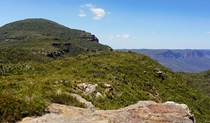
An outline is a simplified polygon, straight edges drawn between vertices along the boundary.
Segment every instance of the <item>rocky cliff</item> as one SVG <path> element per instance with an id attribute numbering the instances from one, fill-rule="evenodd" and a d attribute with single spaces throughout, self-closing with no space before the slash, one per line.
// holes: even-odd
<path id="1" fill-rule="evenodd" d="M 161 123 L 194 123 L 195 119 L 193 115 L 185 104 L 179 104 L 172 102 L 161 103 L 157 103 L 150 101 L 139 101 L 139 102 L 133 105 L 123 108 L 116 110 L 101 110 L 87 109 L 57 104 L 51 104 L 49 107 L 49 113 L 37 118 L 32 117 L 23 119 L 20 123 L 44 123 L 42 122 L 49 123 L 102 123 Z"/>

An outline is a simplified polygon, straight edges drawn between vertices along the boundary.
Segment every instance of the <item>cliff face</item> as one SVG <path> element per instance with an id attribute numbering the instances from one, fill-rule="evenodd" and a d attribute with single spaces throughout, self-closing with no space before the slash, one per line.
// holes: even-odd
<path id="1" fill-rule="evenodd" d="M 185 104 L 177 104 L 173 102 L 160 103 L 156 103 L 151 101 L 141 101 L 131 106 L 130 106 L 116 110 L 102 110 L 86 109 L 69 106 L 61 105 L 57 104 L 53 104 L 49 107 L 49 111 L 50 113 L 38 118 L 27 118 L 23 119 L 20 123 L 43 123 L 41 122 L 50 123 L 64 123 L 68 122 L 75 123 L 125 123 L 177 123 L 194 123 L 195 119 L 193 115 Z"/>
<path id="2" fill-rule="evenodd" d="M 90 34 L 84 34 L 86 35 L 81 35 L 81 38 L 89 41 L 95 42 L 99 42 L 98 38 L 94 35 Z"/>

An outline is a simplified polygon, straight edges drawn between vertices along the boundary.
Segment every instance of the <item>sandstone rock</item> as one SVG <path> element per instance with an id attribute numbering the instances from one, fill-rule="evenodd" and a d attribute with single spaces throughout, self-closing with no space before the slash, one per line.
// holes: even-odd
<path id="1" fill-rule="evenodd" d="M 111 85 L 110 84 L 106 84 L 105 82 L 104 87 L 107 88 L 111 88 Z"/>
<path id="2" fill-rule="evenodd" d="M 94 109 L 96 107 L 92 104 L 93 103 L 86 100 L 79 95 L 77 94 L 73 94 L 72 92 L 71 96 L 75 97 L 78 101 L 85 104 L 88 109 Z"/>
<path id="3" fill-rule="evenodd" d="M 85 94 L 89 95 L 89 94 L 93 93 L 97 93 L 98 84 L 93 84 L 95 85 L 90 84 L 82 83 L 77 85 L 80 89 L 84 90 Z"/>
<path id="4" fill-rule="evenodd" d="M 98 38 L 94 35 L 90 34 L 84 34 L 80 36 L 82 37 L 80 38 L 90 41 L 95 42 L 99 42 Z"/>
<path id="5" fill-rule="evenodd" d="M 61 111 L 59 114 L 51 113 L 45 115 L 41 117 L 35 118 L 28 118 L 24 119 L 19 123 L 43 123 L 41 122 L 50 123 L 103 123 L 194 123 L 195 121 L 193 116 L 190 112 L 187 106 L 183 104 L 177 104 L 172 102 L 162 103 L 157 103 L 150 101 L 141 101 L 136 104 L 123 108 L 116 110 L 95 110 L 95 111 L 87 109 L 79 108 L 75 107 L 56 104 L 54 104 L 50 105 L 49 109 L 50 113 L 51 111 L 57 109 Z"/>
<path id="6" fill-rule="evenodd" d="M 99 92 L 96 93 L 96 98 L 103 97 L 101 93 Z"/>
<path id="7" fill-rule="evenodd" d="M 89 94 L 93 93 L 97 93 L 98 84 L 93 84 L 95 85 L 88 84 L 85 90 L 86 93 Z"/>
<path id="8" fill-rule="evenodd" d="M 77 85 L 80 89 L 86 89 L 87 88 L 87 84 L 85 83 L 81 83 Z"/>
<path id="9" fill-rule="evenodd" d="M 109 92 L 109 91 L 113 90 L 112 86 L 109 84 L 104 83 L 106 84 L 104 84 L 105 92 Z"/>
<path id="10" fill-rule="evenodd" d="M 105 92 L 109 92 L 113 89 L 111 88 L 107 88 L 106 87 Z"/>

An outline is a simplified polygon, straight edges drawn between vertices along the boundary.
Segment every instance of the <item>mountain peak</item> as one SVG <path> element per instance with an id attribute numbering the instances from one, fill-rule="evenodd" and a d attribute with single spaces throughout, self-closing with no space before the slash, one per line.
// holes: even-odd
<path id="1" fill-rule="evenodd" d="M 47 26 L 51 26 L 60 25 L 57 23 L 46 19 L 38 18 L 29 18 L 31 19 L 26 19 L 13 22 L 7 24 L 1 27 L 1 28 L 5 29 L 6 28 L 8 30 L 24 30 L 33 29 L 37 29 L 38 27 L 43 28 Z"/>
<path id="2" fill-rule="evenodd" d="M 0 62 L 1 63 L 8 61 L 14 62 L 13 58 L 9 58 L 11 53 L 16 56 L 19 53 L 23 55 L 28 56 L 25 60 L 30 59 L 36 60 L 34 55 L 38 55 L 39 59 L 43 59 L 43 55 L 48 57 L 55 58 L 63 56 L 73 56 L 77 55 L 81 53 L 93 51 L 107 50 L 112 49 L 108 46 L 99 43 L 99 39 L 95 35 L 85 31 L 77 29 L 73 29 L 69 28 L 57 23 L 50 20 L 39 18 L 31 18 L 29 19 L 21 20 L 10 23 L 0 27 L 0 43 L 2 43 L 2 46 L 0 46 L 0 50 L 3 51 L 2 48 L 6 49 L 5 54 L 1 53 L 0 54 L 1 59 Z M 22 61 L 23 59 L 22 57 L 15 61 Z"/>

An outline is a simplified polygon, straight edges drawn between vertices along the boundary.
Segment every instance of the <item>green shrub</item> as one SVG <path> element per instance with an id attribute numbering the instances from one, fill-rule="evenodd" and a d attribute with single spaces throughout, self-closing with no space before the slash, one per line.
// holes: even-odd
<path id="1" fill-rule="evenodd" d="M 52 98 L 51 102 L 56 103 L 63 104 L 71 106 L 81 107 L 85 108 L 86 107 L 85 104 L 78 102 L 76 98 L 72 97 L 70 94 L 63 92 L 60 91 L 62 90 L 57 90 L 57 92 L 52 95 L 51 96 L 51 100 Z"/>
<path id="2" fill-rule="evenodd" d="M 76 57 L 63 59 L 48 63 L 30 63 L 18 64 L 8 76 L 0 76 L 0 93 L 2 94 L 1 99 L 6 100 L 14 100 L 12 102 L 1 100 L 0 105 L 2 107 L 1 112 L 2 118 L 8 121 L 14 121 L 11 116 L 7 110 L 11 110 L 11 108 L 6 106 L 7 102 L 11 103 L 16 102 L 17 107 L 13 109 L 21 110 L 22 114 L 15 114 L 17 120 L 24 116 L 33 115 L 38 115 L 44 112 L 45 103 L 51 103 L 51 102 L 75 106 L 84 107 L 84 104 L 79 103 L 75 98 L 70 95 L 70 93 L 77 93 L 87 100 L 92 102 L 97 108 L 104 109 L 116 109 L 130 105 L 142 100 L 153 100 L 157 102 L 173 101 L 179 103 L 183 103 L 188 105 L 190 109 L 195 115 L 197 122 L 206 122 L 210 120 L 210 99 L 208 94 L 206 94 L 192 83 L 200 78 L 198 75 L 194 81 L 193 76 L 175 73 L 161 65 L 156 61 L 144 55 L 130 52 L 121 52 L 115 51 L 111 52 L 107 51 L 99 52 L 86 54 L 82 54 Z M 97 91 L 101 93 L 103 97 L 96 98 L 95 92 L 88 96 L 82 92 L 86 89 L 77 87 L 79 83 L 94 84 L 98 84 Z M 157 76 L 156 71 L 160 70 L 165 79 L 163 79 Z M 110 89 L 106 88 L 104 83 L 112 85 Z M 10 95 L 3 94 L 4 90 L 10 92 Z M 11 68 L 16 65 L 10 65 Z M 26 67 L 26 65 L 30 65 L 30 67 Z"/>
<path id="3" fill-rule="evenodd" d="M 40 101 L 36 99 L 32 100 L 34 101 L 27 102 L 26 100 L 22 99 L 10 94 L 6 94 L 4 93 L 0 95 L 0 118 L 1 122 L 14 122 L 19 120 L 23 118 L 23 117 L 30 116 L 39 115 L 43 114 L 46 107 L 46 104 L 43 102 Z"/>

